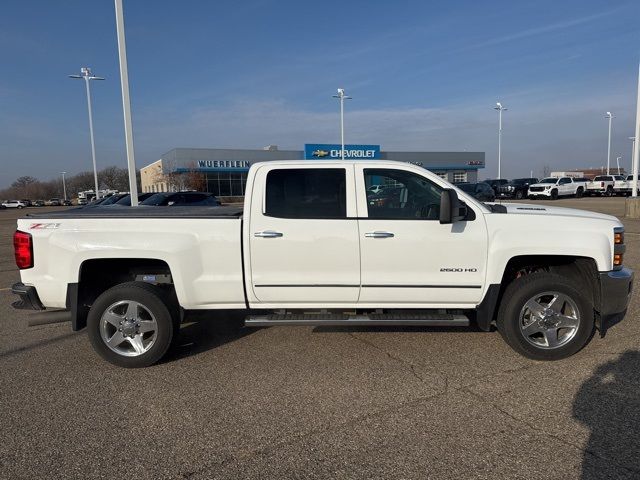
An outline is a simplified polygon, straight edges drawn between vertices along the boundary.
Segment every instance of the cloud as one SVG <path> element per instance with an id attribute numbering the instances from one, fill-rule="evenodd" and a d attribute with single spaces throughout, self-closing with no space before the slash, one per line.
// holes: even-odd
<path id="1" fill-rule="evenodd" d="M 606 122 L 602 117 L 605 110 L 610 109 L 616 113 L 612 159 L 623 154 L 623 165 L 629 163 L 630 142 L 626 139 L 634 127 L 629 98 L 624 92 L 597 96 L 576 92 L 570 96 L 566 92 L 546 93 L 530 90 L 507 96 L 502 100 L 509 108 L 504 117 L 503 146 L 503 171 L 509 176 L 528 175 L 530 170 L 539 175 L 544 165 L 550 165 L 555 170 L 606 165 Z M 139 150 L 158 152 L 155 157 L 147 157 L 140 166 L 156 159 L 163 152 L 176 147 L 257 148 L 270 144 L 277 144 L 283 149 L 301 149 L 304 143 L 337 143 L 339 139 L 339 112 L 317 112 L 293 106 L 283 101 L 257 101 L 245 100 L 223 107 L 200 107 L 187 112 L 149 110 L 141 115 L 136 138 Z M 452 105 L 442 108 L 406 108 L 370 109 L 354 108 L 348 103 L 345 114 L 346 143 L 381 143 L 383 150 L 413 151 L 484 151 L 487 155 L 487 169 L 484 176 L 495 176 L 497 141 L 497 117 L 491 106 L 494 99 L 482 99 L 463 105 Z"/>
<path id="2" fill-rule="evenodd" d="M 540 26 L 516 32 L 511 34 L 495 37 L 482 42 L 477 43 L 469 48 L 481 48 L 493 46 L 526 38 L 538 36 L 560 30 L 565 30 L 569 28 L 592 22 L 619 12 L 623 6 L 619 6 L 609 10 L 586 16 Z"/>

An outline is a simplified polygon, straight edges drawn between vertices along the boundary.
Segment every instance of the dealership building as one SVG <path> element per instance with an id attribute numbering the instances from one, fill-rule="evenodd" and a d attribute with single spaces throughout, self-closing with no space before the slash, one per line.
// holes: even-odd
<path id="1" fill-rule="evenodd" d="M 247 173 L 253 163 L 281 160 L 341 159 L 341 146 L 332 144 L 305 144 L 303 150 L 281 150 L 276 146 L 271 145 L 262 149 L 176 148 L 162 155 L 160 159 L 146 166 L 141 169 L 141 183 L 143 192 L 161 192 L 181 189 L 180 178 L 194 172 L 203 173 L 205 189 L 218 196 L 244 196 Z M 345 159 L 397 160 L 414 164 L 422 167 L 453 183 L 464 182 L 477 182 L 479 169 L 485 167 L 485 152 L 430 152 L 382 151 L 379 145 L 345 145 Z"/>

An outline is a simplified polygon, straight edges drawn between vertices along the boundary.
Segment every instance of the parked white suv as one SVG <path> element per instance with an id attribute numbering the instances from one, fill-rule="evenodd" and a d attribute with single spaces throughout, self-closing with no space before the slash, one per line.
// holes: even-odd
<path id="1" fill-rule="evenodd" d="M 586 186 L 583 182 L 576 182 L 570 177 L 549 177 L 543 179 L 537 183 L 529 186 L 528 195 L 530 199 L 534 199 L 538 197 L 545 197 L 554 200 L 562 196 L 575 196 L 580 197 L 584 194 Z"/>
<path id="2" fill-rule="evenodd" d="M 2 206 L 5 208 L 14 208 L 21 209 L 26 207 L 27 206 L 24 202 L 17 200 L 8 200 L 4 202 L 3 201 Z"/>

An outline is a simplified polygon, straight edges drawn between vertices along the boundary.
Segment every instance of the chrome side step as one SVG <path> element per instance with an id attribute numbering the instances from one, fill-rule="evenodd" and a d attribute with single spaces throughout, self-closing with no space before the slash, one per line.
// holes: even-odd
<path id="1" fill-rule="evenodd" d="M 245 319 L 245 326 L 273 326 L 359 326 L 391 326 L 410 325 L 439 327 L 446 326 L 469 326 L 470 321 L 467 316 L 460 314 L 428 313 L 413 314 L 409 313 L 374 313 L 354 315 L 342 314 L 290 314 L 277 314 L 258 316 L 250 316 Z"/>

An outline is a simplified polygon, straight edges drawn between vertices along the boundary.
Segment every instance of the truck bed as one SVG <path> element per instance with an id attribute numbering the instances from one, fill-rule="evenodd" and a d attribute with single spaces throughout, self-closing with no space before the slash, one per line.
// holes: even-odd
<path id="1" fill-rule="evenodd" d="M 215 218 L 242 218 L 243 206 L 225 206 L 220 207 L 204 206 L 165 206 L 113 207 L 107 207 L 81 207 L 51 212 L 31 213 L 26 215 L 27 218 L 42 219 L 97 218 Z"/>

